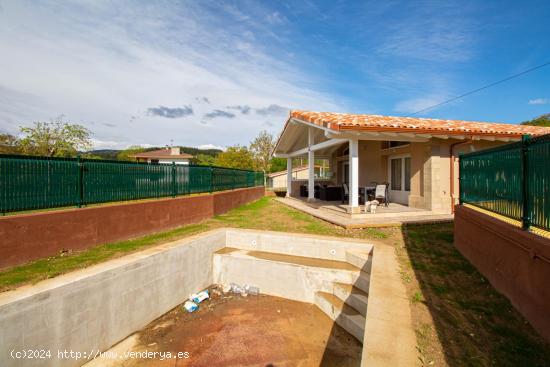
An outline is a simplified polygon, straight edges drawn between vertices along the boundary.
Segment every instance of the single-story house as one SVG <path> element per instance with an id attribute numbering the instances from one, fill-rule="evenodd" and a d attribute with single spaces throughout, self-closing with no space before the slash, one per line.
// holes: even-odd
<path id="1" fill-rule="evenodd" d="M 280 171 L 267 174 L 267 187 L 275 189 L 286 189 L 287 185 L 287 170 L 282 170 L 284 171 Z M 292 181 L 302 181 L 306 182 L 309 176 L 309 167 L 306 165 L 302 165 L 300 166 L 292 168 Z M 326 167 L 322 165 L 316 164 L 315 167 L 315 179 L 320 181 L 326 179 L 330 179 L 327 176 Z"/>
<path id="2" fill-rule="evenodd" d="M 183 164 L 188 165 L 193 157 L 192 155 L 185 153 L 181 152 L 181 147 L 172 147 L 163 149 L 144 152 L 138 153 L 132 156 L 139 162 L 157 163 L 166 164 Z"/>
<path id="3" fill-rule="evenodd" d="M 287 158 L 287 196 L 300 197 L 300 186 L 288 172 L 292 172 L 292 160 L 298 158 L 307 158 L 310 165 L 317 159 L 327 159 L 332 173 L 331 185 L 338 186 L 347 185 L 349 196 L 347 210 L 351 213 L 359 213 L 359 195 L 365 193 L 365 187 L 383 183 L 387 184 L 390 202 L 443 214 L 451 214 L 458 199 L 458 167 L 457 160 L 460 153 L 480 150 L 520 140 L 523 135 L 541 135 L 550 133 L 550 128 L 510 124 L 424 118 L 300 111 L 292 111 L 278 139 L 274 152 L 275 157 Z M 313 174 L 309 174 L 307 183 L 308 201 L 315 201 L 314 188 L 319 185 Z"/>

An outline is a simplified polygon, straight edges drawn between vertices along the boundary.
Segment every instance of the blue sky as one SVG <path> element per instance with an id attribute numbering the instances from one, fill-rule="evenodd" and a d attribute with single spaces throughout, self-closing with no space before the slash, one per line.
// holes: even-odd
<path id="1" fill-rule="evenodd" d="M 225 146 L 248 143 L 262 128 L 278 135 L 290 108 L 342 112 L 405 115 L 550 60 L 550 3 L 546 1 L 266 1 L 63 1 L 0 1 L 0 131 L 17 133 L 19 127 L 63 115 L 65 120 L 86 125 L 93 133 L 95 147 L 101 148 L 121 148 L 131 145 L 164 145 L 173 143 L 192 146 Z M 550 66 L 422 114 L 427 117 L 516 123 L 550 111 Z"/>

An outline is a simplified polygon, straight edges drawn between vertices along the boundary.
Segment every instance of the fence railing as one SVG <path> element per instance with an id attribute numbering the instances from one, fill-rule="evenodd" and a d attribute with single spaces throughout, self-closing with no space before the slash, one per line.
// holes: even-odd
<path id="1" fill-rule="evenodd" d="M 264 186 L 263 172 L 205 166 L 172 164 L 152 164 L 76 158 L 55 158 L 9 155 L 0 155 L 0 213 L 68 206 L 80 206 L 88 204 L 175 196 L 257 186 Z"/>
<path id="2" fill-rule="evenodd" d="M 546 230 L 550 230 L 550 134 L 533 138 L 525 136 L 520 142 L 505 145 L 487 150 L 460 155 L 460 202 L 471 204 L 522 222 L 522 226 L 525 230 L 532 226 Z"/>

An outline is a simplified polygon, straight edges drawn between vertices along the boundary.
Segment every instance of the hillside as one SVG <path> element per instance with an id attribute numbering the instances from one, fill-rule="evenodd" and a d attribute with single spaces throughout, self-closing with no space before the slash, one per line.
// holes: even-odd
<path id="1" fill-rule="evenodd" d="M 200 154 L 213 157 L 216 157 L 223 150 L 215 149 L 201 149 L 193 147 L 181 147 L 182 152 L 196 156 Z M 104 159 L 116 160 L 119 153 L 124 150 L 108 149 L 96 149 L 98 150 L 93 150 L 89 152 L 93 155 L 98 156 Z M 149 148 L 145 148 L 144 151 L 148 151 L 162 149 L 162 147 L 153 147 Z"/>
<path id="2" fill-rule="evenodd" d="M 524 125 L 541 126 L 546 127 L 550 127 L 550 113 L 548 113 L 540 116 L 531 120 L 522 122 L 521 124 Z"/>

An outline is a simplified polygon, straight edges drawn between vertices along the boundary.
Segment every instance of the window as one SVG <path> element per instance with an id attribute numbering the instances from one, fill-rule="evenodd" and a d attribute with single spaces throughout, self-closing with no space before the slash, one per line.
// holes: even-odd
<path id="1" fill-rule="evenodd" d="M 391 190 L 401 191 L 402 185 L 402 159 L 398 158 L 400 159 L 392 159 L 390 160 L 391 168 Z"/>
<path id="2" fill-rule="evenodd" d="M 411 157 L 400 157 L 398 158 L 390 158 L 390 172 L 391 190 L 398 191 L 410 191 L 411 167 Z"/>
<path id="3" fill-rule="evenodd" d="M 405 159 L 404 157 L 404 173 L 405 187 L 405 191 L 410 191 L 411 168 L 411 159 L 410 157 L 406 157 Z"/>

